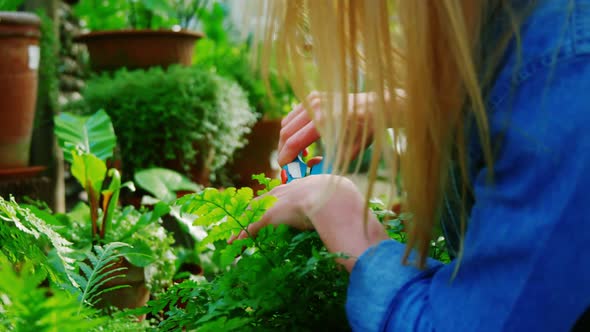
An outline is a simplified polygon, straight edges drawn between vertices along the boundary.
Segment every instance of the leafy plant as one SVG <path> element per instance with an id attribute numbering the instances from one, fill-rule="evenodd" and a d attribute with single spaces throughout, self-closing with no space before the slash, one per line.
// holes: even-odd
<path id="1" fill-rule="evenodd" d="M 41 24 L 40 28 L 41 32 L 40 47 L 40 62 L 38 71 L 39 79 L 38 84 L 37 103 L 40 105 L 49 105 L 51 110 L 58 110 L 59 87 L 58 66 L 58 58 L 59 41 L 56 34 L 53 20 L 42 10 L 38 10 L 37 13 L 41 20 Z"/>
<path id="2" fill-rule="evenodd" d="M 316 232 L 297 233 L 284 226 L 275 228 L 271 226 L 262 229 L 257 236 L 235 241 L 229 246 L 226 241 L 229 236 L 247 228 L 250 223 L 257 221 L 274 202 L 275 197 L 267 196 L 254 200 L 251 188 L 217 190 L 208 188 L 199 193 L 185 196 L 177 201 L 183 212 L 197 216 L 194 224 L 205 226 L 209 234 L 199 245 L 201 251 L 211 251 L 219 274 L 213 276 L 211 280 L 188 280 L 174 286 L 139 311 L 164 315 L 157 328 L 163 331 L 175 331 L 183 328 L 204 331 L 220 330 L 229 331 L 290 330 L 299 331 L 322 330 L 348 330 L 344 309 L 347 280 L 347 273 L 339 268 L 333 259 L 342 255 L 328 253 Z"/>
<path id="3" fill-rule="evenodd" d="M 189 68 L 176 66 L 166 70 L 155 68 L 144 71 L 119 71 L 113 77 L 105 75 L 91 79 L 83 93 L 83 104 L 71 106 L 80 110 L 85 114 L 91 114 L 100 109 L 105 109 L 113 120 L 114 127 L 118 134 L 123 166 L 123 174 L 130 179 L 135 171 L 152 167 L 172 167 L 190 176 L 190 170 L 209 169 L 213 175 L 223 167 L 236 149 L 244 145 L 244 135 L 248 133 L 255 120 L 246 100 L 244 93 L 239 86 L 224 79 L 205 69 L 197 67 Z"/>
<path id="4" fill-rule="evenodd" d="M 2 243 L 0 250 L 8 260 L 14 263 L 17 263 L 25 260 L 29 261 L 39 268 L 55 282 L 60 283 L 66 281 L 66 274 L 74 270 L 74 260 L 71 256 L 72 250 L 71 243 L 59 234 L 45 222 L 39 218 L 28 209 L 19 206 L 13 198 L 7 201 L 0 197 L 0 243 Z M 49 246 L 53 248 L 59 266 L 55 266 L 44 253 L 45 246 Z M 60 275 L 60 271 L 66 272 Z"/>
<path id="5" fill-rule="evenodd" d="M 2 330 L 17 331 L 39 331 L 43 332 L 58 331 L 91 331 L 106 322 L 107 317 L 98 317 L 96 310 L 80 305 L 76 298 L 71 296 L 66 292 L 58 288 L 48 288 L 42 287 L 43 276 L 38 274 L 33 262 L 29 261 L 21 265 L 18 272 L 4 255 L 0 254 L 0 326 Z M 50 291 L 51 296 L 47 296 Z"/>
<path id="6" fill-rule="evenodd" d="M 80 311 L 84 304 L 93 307 L 101 300 L 100 295 L 110 291 L 129 286 L 125 285 L 110 287 L 103 287 L 106 283 L 115 279 L 124 277 L 125 267 L 117 267 L 117 263 L 122 259 L 122 254 L 116 252 L 117 249 L 125 247 L 131 247 L 127 244 L 118 242 L 113 242 L 108 244 L 103 248 L 99 246 L 94 246 L 94 253 L 91 251 L 86 252 L 86 256 L 90 264 L 79 260 L 78 265 L 83 274 L 74 275 L 74 278 L 77 283 L 77 287 L 80 293 Z"/>
<path id="7" fill-rule="evenodd" d="M 3 11 L 16 11 L 18 8 L 23 2 L 23 0 L 0 0 L 0 10 Z"/>
<path id="8" fill-rule="evenodd" d="M 201 18 L 204 30 L 208 38 L 199 42 L 195 49 L 195 63 L 200 66 L 210 68 L 220 75 L 236 81 L 247 93 L 249 103 L 259 118 L 278 119 L 289 112 L 294 101 L 294 95 L 290 87 L 284 81 L 280 80 L 275 70 L 271 67 L 269 80 L 271 96 L 269 96 L 260 72 L 256 69 L 252 60 L 251 49 L 252 45 L 247 42 L 233 40 L 229 34 L 233 28 L 227 24 L 228 12 L 224 6 L 219 3 L 215 3 L 210 10 L 203 11 Z"/>
<path id="9" fill-rule="evenodd" d="M 134 266 L 155 268 L 156 272 L 150 274 L 148 285 L 154 289 L 161 286 L 171 280 L 174 271 L 169 271 L 168 267 L 173 266 L 170 246 L 173 242 L 172 238 L 161 226 L 161 217 L 171 211 L 166 203 L 157 203 L 151 211 L 138 211 L 131 206 L 120 209 L 118 206 L 120 190 L 125 187 L 135 190 L 132 182 L 122 183 L 119 171 L 113 168 L 107 169 L 105 160 L 112 156 L 116 140 L 110 119 L 105 112 L 100 111 L 91 116 L 85 117 L 64 113 L 56 117 L 55 133 L 67 159 L 72 163 L 71 170 L 72 174 L 86 191 L 90 205 L 81 204 L 68 214 L 59 216 L 56 221 L 64 226 L 62 233 L 83 251 L 96 244 L 123 242 L 130 246 L 115 248 Z M 67 150 L 71 151 L 69 155 L 65 154 Z"/>
<path id="10" fill-rule="evenodd" d="M 202 189 L 200 186 L 191 181 L 186 177 L 179 173 L 169 169 L 159 168 L 151 168 L 136 172 L 134 177 L 135 183 L 158 199 L 165 202 L 171 202 L 177 198 L 177 191 L 192 191 L 196 192 Z"/>
<path id="11" fill-rule="evenodd" d="M 147 29 L 170 28 L 176 25 L 186 29 L 194 26 L 200 13 L 207 4 L 209 0 L 83 0 L 75 6 L 74 11 L 79 18 L 84 21 L 89 29 L 94 31 L 99 30 L 106 30 L 130 28 L 137 29 Z"/>
<path id="12" fill-rule="evenodd" d="M 403 243 L 407 243 L 407 235 L 405 231 L 405 225 L 411 222 L 412 218 L 412 214 L 407 212 L 399 214 L 399 215 L 390 209 L 388 209 L 383 201 L 377 198 L 373 198 L 369 203 L 369 207 L 373 212 L 381 223 L 385 226 L 391 238 Z M 445 238 L 439 235 L 436 239 L 431 241 L 429 252 L 429 256 L 444 263 L 449 263 L 451 260 L 446 245 Z"/>

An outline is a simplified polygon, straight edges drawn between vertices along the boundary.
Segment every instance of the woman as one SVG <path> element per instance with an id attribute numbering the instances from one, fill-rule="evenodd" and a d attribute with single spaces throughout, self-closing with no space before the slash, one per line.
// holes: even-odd
<path id="1" fill-rule="evenodd" d="M 407 209 L 413 213 L 407 246 L 388 239 L 386 233 L 366 207 L 367 198 L 350 182 L 337 175 L 307 176 L 269 192 L 279 200 L 251 230 L 254 234 L 263 225 L 283 223 L 302 229 L 315 228 L 330 251 L 349 253 L 351 258 L 342 262 L 351 273 L 347 302 L 348 320 L 355 331 L 569 331 L 590 305 L 590 245 L 590 203 L 585 192 L 590 186 L 590 138 L 586 131 L 590 123 L 590 0 L 495 1 L 347 1 L 293 0 L 267 2 L 266 41 L 277 38 L 276 58 L 280 67 L 289 75 L 296 91 L 301 97 L 310 86 L 331 93 L 313 95 L 284 119 L 278 158 L 282 165 L 291 161 L 297 153 L 321 135 L 329 158 L 337 171 L 345 169 L 355 153 L 371 136 L 377 156 L 371 162 L 369 181 L 374 182 L 378 158 L 385 159 L 394 174 L 397 155 L 387 140 L 387 127 L 404 134 L 408 149 L 401 155 L 401 172 L 407 197 Z M 447 266 L 426 258 L 430 239 L 439 220 L 456 258 Z M 307 76 L 306 64 L 318 68 L 314 77 Z M 370 95 L 345 95 L 350 91 L 359 91 L 362 86 Z"/>

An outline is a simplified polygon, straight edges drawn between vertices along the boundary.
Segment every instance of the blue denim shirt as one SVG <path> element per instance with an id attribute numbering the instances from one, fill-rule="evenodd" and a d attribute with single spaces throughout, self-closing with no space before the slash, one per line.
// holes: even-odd
<path id="1" fill-rule="evenodd" d="M 475 170 L 472 181 L 475 197 L 464 242 L 464 255 L 456 278 L 451 281 L 456 262 L 446 265 L 430 260 L 426 271 L 400 264 L 404 246 L 392 240 L 385 241 L 369 249 L 360 257 L 351 274 L 346 308 L 350 324 L 355 331 L 569 331 L 590 304 L 590 200 L 587 192 L 590 188 L 590 46 L 590 0 L 549 0 L 541 4 L 528 18 L 522 30 L 521 50 L 519 58 L 514 47 L 508 50 L 506 60 L 489 95 L 489 117 L 493 138 L 502 137 L 500 148 L 495 158 L 493 186 L 486 184 L 486 167 Z"/>

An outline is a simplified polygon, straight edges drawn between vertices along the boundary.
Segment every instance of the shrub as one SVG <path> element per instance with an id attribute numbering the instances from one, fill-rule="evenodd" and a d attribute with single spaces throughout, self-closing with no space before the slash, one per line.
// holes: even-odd
<path id="1" fill-rule="evenodd" d="M 222 168 L 236 149 L 244 145 L 244 136 L 256 120 L 243 91 L 238 85 L 207 70 L 195 67 L 190 68 L 174 66 L 166 70 L 160 68 L 132 71 L 121 70 L 112 75 L 104 75 L 90 79 L 83 93 L 82 112 L 93 113 L 100 109 L 104 108 L 113 120 L 113 124 L 118 136 L 125 177 L 130 178 L 135 170 L 159 166 L 169 166 L 171 162 L 177 162 L 185 172 L 202 162 L 213 174 Z"/>

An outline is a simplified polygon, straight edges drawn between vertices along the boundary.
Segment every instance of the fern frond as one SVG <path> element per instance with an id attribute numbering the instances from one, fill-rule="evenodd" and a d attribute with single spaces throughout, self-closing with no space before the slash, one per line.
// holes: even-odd
<path id="1" fill-rule="evenodd" d="M 14 226 L 23 233 L 33 237 L 33 242 L 29 237 L 28 244 L 36 244 L 40 238 L 47 239 L 54 249 L 66 273 L 74 270 L 74 259 L 70 256 L 73 251 L 71 247 L 72 243 L 68 241 L 56 232 L 52 227 L 32 213 L 29 209 L 21 207 L 16 202 L 12 196 L 8 202 L 0 196 L 0 221 L 6 224 Z M 0 234 L 3 243 L 6 241 L 11 241 L 15 234 L 5 234 L 11 232 L 5 228 L 3 233 Z M 51 278 L 55 281 L 61 281 L 53 269 L 47 265 L 43 267 L 50 273 Z M 7 252 L 9 248 L 4 248 L 3 252 Z M 31 253 L 38 257 L 38 253 L 32 252 Z M 70 278 L 70 282 L 74 283 L 74 280 Z M 15 253 L 7 253 L 9 256 Z"/>
<path id="2" fill-rule="evenodd" d="M 94 253 L 89 251 L 86 255 L 90 264 L 83 262 L 78 263 L 80 270 L 84 273 L 74 277 L 78 280 L 80 295 L 80 307 L 84 304 L 91 306 L 95 305 L 98 301 L 101 294 L 114 290 L 125 286 L 118 286 L 102 289 L 103 286 L 108 282 L 118 278 L 122 278 L 125 276 L 121 272 L 127 269 L 125 267 L 113 268 L 122 257 L 121 253 L 117 252 L 117 249 L 131 246 L 127 244 L 119 242 L 112 242 L 103 247 L 99 246 L 94 246 Z"/>
<path id="3" fill-rule="evenodd" d="M 238 190 L 234 188 L 228 188 L 222 191 L 212 188 L 207 188 L 200 192 L 178 200 L 177 202 L 182 205 L 181 212 L 197 216 L 194 222 L 195 225 L 206 226 L 208 229 L 208 236 L 200 243 L 203 245 L 228 238 L 234 233 L 247 229 L 248 225 L 259 220 L 263 215 L 274 203 L 277 199 L 271 196 L 267 196 L 253 201 L 253 192 L 251 188 L 246 187 Z"/>
<path id="4" fill-rule="evenodd" d="M 0 327 L 10 331 L 29 331 L 33 330 L 43 332 L 66 331 L 89 331 L 106 323 L 107 317 L 97 317 L 97 311 L 86 307 L 80 309 L 78 301 L 64 290 L 58 289 L 51 289 L 52 296 L 47 296 L 48 289 L 40 286 L 43 280 L 36 272 L 33 262 L 26 262 L 20 265 L 19 272 L 14 269 L 7 257 L 0 253 L 0 304 L 3 310 L 0 316 Z"/>

